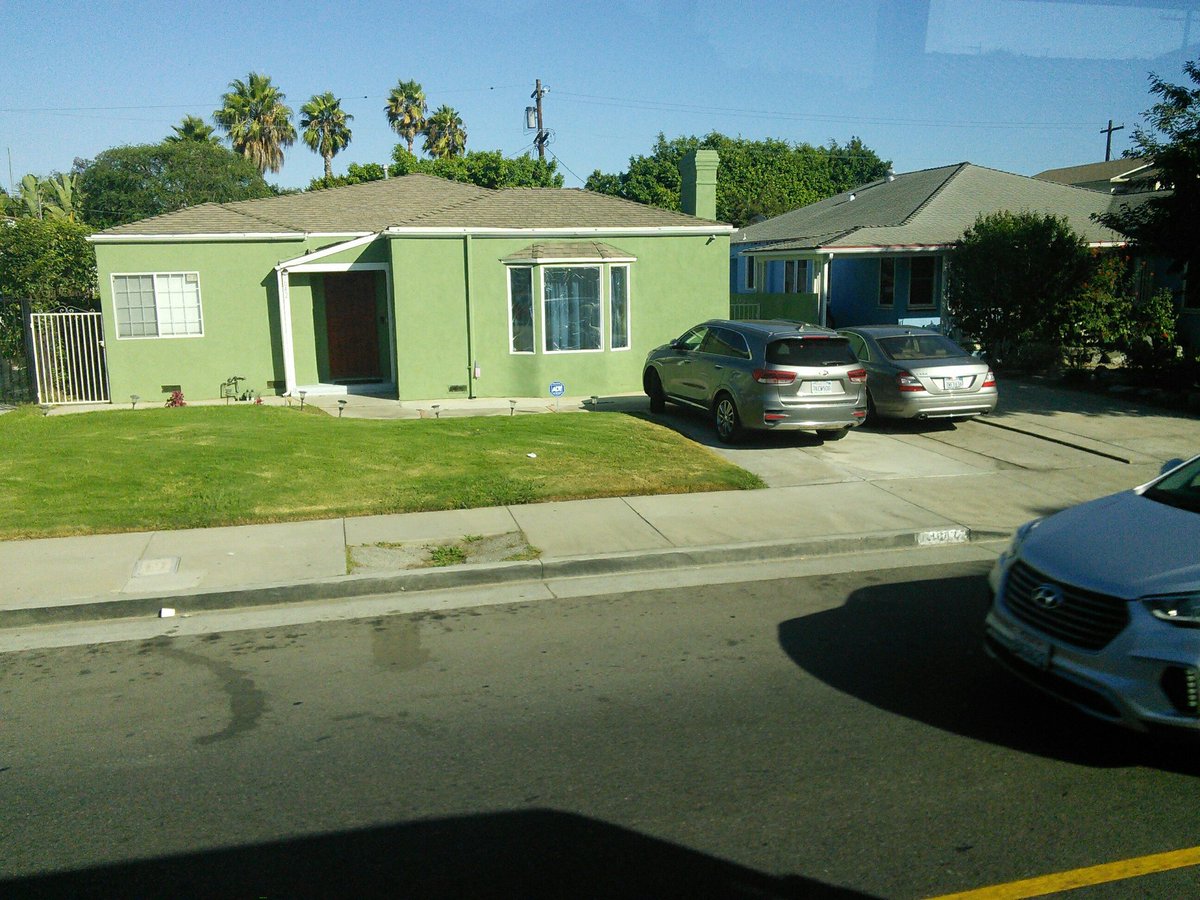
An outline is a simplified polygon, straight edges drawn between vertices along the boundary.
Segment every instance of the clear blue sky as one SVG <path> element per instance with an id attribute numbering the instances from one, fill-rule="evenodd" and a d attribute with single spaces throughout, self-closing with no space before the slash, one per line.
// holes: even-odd
<path id="1" fill-rule="evenodd" d="M 579 186 L 593 170 L 621 172 L 631 156 L 647 153 L 660 130 L 669 137 L 711 132 L 819 144 L 859 136 L 900 172 L 964 161 L 1024 174 L 1104 159 L 1106 121 L 1127 126 L 1114 134 L 1113 156 L 1121 155 L 1148 105 L 1147 73 L 1183 82 L 1182 62 L 1200 56 L 1200 0 L 842 0 L 736 3 L 719 0 L 571 3 L 494 0 L 487 2 L 216 2 L 88 0 L 0 0 L 0 180 L 6 187 L 29 171 L 44 176 L 113 146 L 160 141 L 185 114 L 210 119 L 230 81 L 254 71 L 269 74 L 295 112 L 314 94 L 331 90 L 354 117 L 352 144 L 333 161 L 336 173 L 352 162 L 386 162 L 397 139 L 382 113 L 388 91 L 400 78 L 421 81 L 432 106 L 448 103 L 459 111 L 468 132 L 468 148 L 518 154 L 532 146 L 523 116 L 537 77 L 546 85 L 545 116 L 567 186 Z M 297 141 L 273 183 L 300 188 L 322 172 L 321 158 Z"/>

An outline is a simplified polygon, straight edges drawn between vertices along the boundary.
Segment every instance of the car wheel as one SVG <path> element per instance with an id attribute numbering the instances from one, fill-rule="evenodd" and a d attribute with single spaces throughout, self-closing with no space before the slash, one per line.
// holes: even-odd
<path id="1" fill-rule="evenodd" d="M 666 398 L 659 375 L 653 370 L 648 370 L 644 380 L 644 389 L 649 398 L 650 411 L 654 413 L 661 413 L 665 411 Z"/>
<path id="2" fill-rule="evenodd" d="M 879 424 L 879 415 L 873 398 L 869 390 L 866 391 L 867 413 L 863 424 L 875 425 Z"/>
<path id="3" fill-rule="evenodd" d="M 737 442 L 742 433 L 742 427 L 736 405 L 732 397 L 724 393 L 718 396 L 714 408 L 714 420 L 717 436 L 722 442 L 731 444 Z"/>
<path id="4" fill-rule="evenodd" d="M 817 433 L 825 442 L 836 441 L 843 439 L 849 432 L 849 426 L 831 430 L 823 430 Z"/>

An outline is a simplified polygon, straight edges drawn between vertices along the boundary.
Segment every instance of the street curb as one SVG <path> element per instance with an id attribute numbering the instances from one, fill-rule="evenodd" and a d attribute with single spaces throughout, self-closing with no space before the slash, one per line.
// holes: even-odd
<path id="1" fill-rule="evenodd" d="M 407 593 L 583 577 L 829 556 L 885 550 L 942 546 L 1007 538 L 1011 532 L 973 529 L 950 524 L 936 528 L 692 548 L 671 548 L 556 559 L 455 566 L 375 575 L 352 575 L 302 582 L 269 584 L 210 591 L 85 600 L 58 605 L 0 610 L 0 629 L 160 616 L 162 609 L 173 609 L 177 614 L 342 599 L 393 593 Z"/>

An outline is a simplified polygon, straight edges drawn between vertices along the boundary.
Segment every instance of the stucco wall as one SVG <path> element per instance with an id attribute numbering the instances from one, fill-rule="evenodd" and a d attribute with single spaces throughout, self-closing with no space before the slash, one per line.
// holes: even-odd
<path id="1" fill-rule="evenodd" d="M 391 265 L 394 333 L 382 335 L 383 372 L 389 373 L 394 352 L 399 398 L 412 400 L 472 395 L 478 397 L 547 396 L 550 381 L 563 381 L 570 395 L 607 394 L 640 390 L 642 362 L 649 349 L 677 336 L 702 319 L 728 316 L 728 237 L 702 234 L 696 236 L 604 237 L 604 241 L 636 258 L 629 268 L 630 349 L 609 349 L 607 269 L 603 276 L 604 350 L 546 354 L 540 278 L 534 281 L 535 354 L 510 353 L 507 266 L 500 260 L 532 244 L 534 237 L 405 236 L 385 238 L 352 251 L 319 259 L 319 263 L 366 262 Z M 160 398 L 162 385 L 180 384 L 188 400 L 219 397 L 221 383 L 234 374 L 246 379 L 242 387 L 265 393 L 282 391 L 285 376 L 274 265 L 339 242 L 323 241 L 106 244 L 96 245 L 113 399 L 120 401 L 134 392 L 150 403 Z M 111 274 L 183 272 L 199 272 L 204 336 L 117 339 Z M 297 384 L 313 384 L 327 378 L 324 329 L 324 273 L 291 272 L 289 290 Z M 377 276 L 381 318 L 386 321 L 386 277 L 382 271 Z M 472 378 L 473 363 L 478 363 L 480 377 Z"/>
<path id="2" fill-rule="evenodd" d="M 400 399 L 424 399 L 464 395 L 451 389 L 465 384 L 475 397 L 548 396 L 549 382 L 562 380 L 569 395 L 585 395 L 637 391 L 641 386 L 641 369 L 645 354 L 703 319 L 728 315 L 728 240 L 723 236 L 712 241 L 705 235 L 693 237 L 605 237 L 605 241 L 636 258 L 629 275 L 630 349 L 609 349 L 607 269 L 600 279 L 604 293 L 604 350 L 546 354 L 540 278 L 534 277 L 535 354 L 510 353 L 508 306 L 508 268 L 501 260 L 531 245 L 531 237 L 494 237 L 400 238 L 391 240 L 396 285 Z M 467 347 L 467 270 L 470 274 L 471 353 Z M 472 377 L 474 363 L 478 364 L 480 378 Z"/>

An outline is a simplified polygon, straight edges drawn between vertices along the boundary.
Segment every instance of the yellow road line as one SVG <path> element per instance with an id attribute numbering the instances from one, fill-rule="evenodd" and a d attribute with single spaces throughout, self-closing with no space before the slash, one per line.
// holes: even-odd
<path id="1" fill-rule="evenodd" d="M 1145 856 L 1089 867 L 937 897 L 930 900 L 1022 900 L 1099 884 L 1117 881 L 1200 864 L 1200 846 L 1187 849 Z"/>

